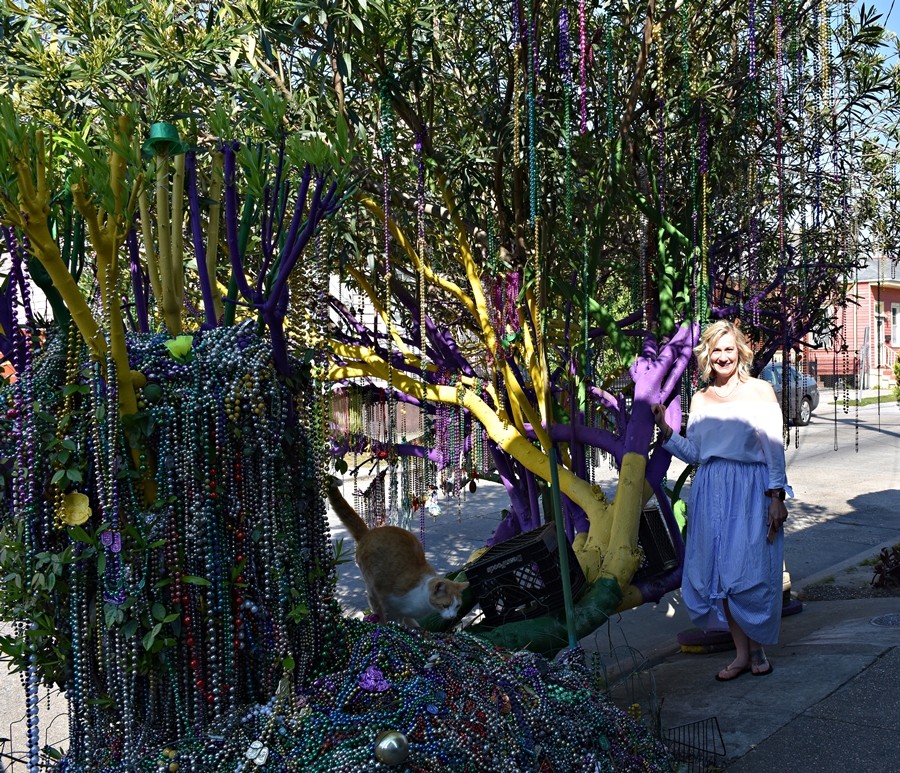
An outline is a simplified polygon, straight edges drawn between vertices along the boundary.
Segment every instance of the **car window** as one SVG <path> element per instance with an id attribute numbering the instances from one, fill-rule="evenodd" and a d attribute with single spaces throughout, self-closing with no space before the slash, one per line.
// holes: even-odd
<path id="1" fill-rule="evenodd" d="M 780 374 L 778 371 L 771 366 L 766 366 L 761 373 L 761 378 L 775 387 L 779 386 L 781 381 Z"/>

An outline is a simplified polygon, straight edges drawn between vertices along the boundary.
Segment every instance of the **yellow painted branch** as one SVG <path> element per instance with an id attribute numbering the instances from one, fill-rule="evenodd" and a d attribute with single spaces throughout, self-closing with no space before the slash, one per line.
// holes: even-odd
<path id="1" fill-rule="evenodd" d="M 78 286 L 62 259 L 57 242 L 51 235 L 48 222 L 49 210 L 49 196 L 46 189 L 46 177 L 39 172 L 38 189 L 36 190 L 27 164 L 28 150 L 25 146 L 20 158 L 15 161 L 15 168 L 19 194 L 18 211 L 6 212 L 9 219 L 14 222 L 28 235 L 33 252 L 47 272 L 69 311 L 83 339 L 96 359 L 104 361 L 106 352 L 106 343 L 101 333 L 100 328 Z M 43 144 L 40 131 L 37 140 Z"/>
<path id="2" fill-rule="evenodd" d="M 160 278 L 163 299 L 162 306 L 164 319 L 170 335 L 178 335 L 182 332 L 181 323 L 182 297 L 176 296 L 176 286 L 172 263 L 169 204 L 169 187 L 168 183 L 169 163 L 167 156 L 157 156 L 156 200 L 157 204 L 156 213 Z"/>
<path id="3" fill-rule="evenodd" d="M 126 160 L 118 153 L 110 151 L 109 159 L 110 183 L 114 198 L 115 211 L 110 215 L 115 218 L 124 218 L 125 214 L 123 195 L 126 164 Z M 116 141 L 124 147 L 129 140 L 130 132 L 130 120 L 125 116 L 118 116 L 117 121 Z"/>
<path id="4" fill-rule="evenodd" d="M 145 189 L 141 189 L 138 200 L 140 214 L 145 255 L 152 290 L 158 309 L 162 309 L 163 296 L 153 235 L 152 222 L 150 215 L 148 196 Z"/>
<path id="5" fill-rule="evenodd" d="M 481 329 L 484 342 L 489 351 L 497 352 L 496 334 L 490 321 L 485 297 L 480 279 L 480 274 L 469 246 L 467 233 L 463 223 L 457 213 L 455 200 L 444 175 L 438 175 L 438 182 L 443 197 L 457 231 L 457 241 L 472 293 L 476 310 L 475 317 Z M 501 363 L 511 403 L 515 403 L 514 410 L 519 409 L 532 425 L 540 443 L 547 450 L 550 446 L 550 440 L 537 413 L 529 402 L 511 370 L 505 363 Z"/>
<path id="6" fill-rule="evenodd" d="M 640 563 L 640 553 L 637 547 L 639 522 L 643 499 L 647 459 L 643 454 L 627 453 L 623 459 L 615 496 L 611 508 L 611 517 L 591 521 L 586 546 L 599 548 L 603 555 L 601 574 L 613 576 L 623 589 L 629 582 Z"/>
<path id="7" fill-rule="evenodd" d="M 213 301 L 216 319 L 221 319 L 224 312 L 224 305 L 220 288 L 216 276 L 218 244 L 221 206 L 220 201 L 223 185 L 223 154 L 216 149 L 212 154 L 212 169 L 209 190 L 209 198 L 214 202 L 210 205 L 207 237 L 206 268 L 212 290 Z"/>
<path id="8" fill-rule="evenodd" d="M 439 173 L 437 180 L 442 195 L 451 214 L 451 218 L 457 230 L 457 241 L 476 309 L 476 318 L 482 331 L 485 343 L 489 351 L 493 352 L 497 350 L 496 334 L 490 321 L 488 313 L 486 300 L 480 279 L 480 275 L 469 247 L 467 234 L 457 212 L 456 203 L 448 184 L 445 175 Z"/>
<path id="9" fill-rule="evenodd" d="M 529 470 L 546 481 L 550 481 L 550 469 L 548 457 L 515 428 L 506 422 L 477 395 L 468 389 L 459 392 L 457 386 L 428 384 L 426 388 L 427 399 L 467 408 L 484 427 L 492 440 Z M 601 491 L 596 489 L 564 467 L 558 467 L 561 491 L 582 508 L 591 522 L 603 520 L 607 505 Z M 358 376 L 367 376 L 388 380 L 388 368 L 384 360 L 371 350 L 363 347 L 358 349 L 361 361 L 353 366 L 332 366 L 327 377 L 334 380 Z M 422 400 L 422 385 L 420 381 L 396 369 L 390 369 L 391 383 L 396 389 Z M 592 572 L 594 579 L 599 575 L 599 559 Z M 459 393 L 463 398 L 460 404 Z"/>
<path id="10" fill-rule="evenodd" d="M 622 588 L 623 599 L 620 605 L 614 611 L 614 613 L 620 613 L 638 607 L 644 603 L 643 597 L 639 589 L 632 585 L 628 585 Z"/>
<path id="11" fill-rule="evenodd" d="M 523 332 L 523 341 L 525 352 L 525 365 L 533 384 L 536 394 L 543 394 L 543 386 L 540 369 L 538 366 L 533 340 L 531 336 L 530 327 L 527 322 L 524 308 L 519 307 L 517 311 L 520 328 Z"/>
<path id="12" fill-rule="evenodd" d="M 362 359 L 363 348 L 335 341 L 329 341 L 329 348 L 335 355 L 348 362 Z M 475 387 L 479 386 L 479 379 L 462 375 L 458 380 L 468 387 Z M 491 385 L 482 382 L 480 386 L 486 390 L 494 402 L 499 405 L 496 392 Z M 413 354 L 408 357 L 409 364 L 414 367 L 421 367 L 419 357 Z M 428 372 L 434 373 L 438 372 L 438 366 L 429 362 L 425 367 Z"/>
<path id="13" fill-rule="evenodd" d="M 110 352 L 114 365 L 117 387 L 118 408 L 120 416 L 130 415 L 137 412 L 137 398 L 130 368 L 118 291 L 119 279 L 119 252 L 125 240 L 128 219 L 123 197 L 123 182 L 125 174 L 125 159 L 117 153 L 112 153 L 109 158 L 110 183 L 114 193 L 114 200 L 118 209 L 106 215 L 105 223 L 101 223 L 101 213 L 84 195 L 85 181 L 71 186 L 73 201 L 87 223 L 92 245 L 97 257 L 97 273 L 102 302 L 108 313 Z M 146 504 L 155 502 L 157 494 L 155 480 L 152 470 L 145 467 L 142 477 Z M 128 140 L 128 120 L 120 117 L 115 141 L 123 146 Z M 140 470 L 143 463 L 140 448 L 132 446 L 128 449 L 135 469 Z"/>
<path id="14" fill-rule="evenodd" d="M 186 155 L 181 154 L 174 157 L 174 170 L 172 188 L 172 267 L 175 295 L 177 299 L 183 299 L 184 295 L 184 193 Z"/>
<path id="15" fill-rule="evenodd" d="M 457 285 L 451 281 L 437 275 L 432 270 L 416 252 L 412 245 L 393 220 L 389 219 L 388 223 L 391 234 L 404 251 L 410 258 L 417 272 L 421 267 L 424 271 L 427 281 L 448 292 L 460 301 L 474 318 L 478 320 L 478 312 L 472 299 Z M 362 196 L 357 200 L 380 221 L 384 222 L 384 211 L 374 200 L 367 196 Z"/>

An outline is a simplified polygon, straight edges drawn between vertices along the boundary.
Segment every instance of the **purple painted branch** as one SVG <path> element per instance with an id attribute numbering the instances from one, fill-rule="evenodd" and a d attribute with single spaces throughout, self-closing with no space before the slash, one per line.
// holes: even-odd
<path id="1" fill-rule="evenodd" d="M 133 226 L 129 231 L 126 238 L 130 261 L 130 271 L 135 303 L 135 308 L 137 315 L 137 329 L 142 333 L 150 332 L 148 307 L 144 281 L 146 276 L 141 268 L 137 232 Z"/>
<path id="2" fill-rule="evenodd" d="M 294 247 L 303 218 L 312 173 L 311 169 L 307 163 L 303 171 L 295 205 L 294 212 L 287 236 L 281 254 L 282 261 L 290 254 Z M 268 267 L 267 266 L 263 274 L 267 273 Z"/>
<path id="3" fill-rule="evenodd" d="M 226 238 L 232 272 L 239 291 L 246 301 L 253 305 L 257 304 L 262 300 L 251 288 L 247 282 L 243 267 L 243 256 L 240 252 L 238 233 L 238 222 L 239 218 L 236 185 L 236 151 L 239 146 L 238 142 L 225 142 L 221 147 L 224 159 L 224 169 Z"/>
<path id="4" fill-rule="evenodd" d="M 574 428 L 574 433 L 580 443 L 590 446 L 599 448 L 614 455 L 618 462 L 623 452 L 621 440 L 608 430 L 600 428 L 588 427 L 579 422 Z M 563 424 L 553 424 L 548 433 L 552 442 L 557 443 L 563 443 L 570 442 L 573 432 L 571 425 Z M 527 437 L 531 440 L 537 440 L 537 435 L 532 425 L 527 423 L 524 426 Z"/>
<path id="5" fill-rule="evenodd" d="M 518 462 L 516 464 L 519 470 L 519 478 L 526 480 L 530 508 L 529 506 L 530 517 L 526 531 L 536 528 L 541 525 L 540 516 L 540 510 L 537 481 L 535 475 L 522 464 Z"/>
<path id="6" fill-rule="evenodd" d="M 326 196 L 322 197 L 322 189 L 326 180 L 325 176 L 317 176 L 316 185 L 310 205 L 306 223 L 291 249 L 286 249 L 278 269 L 278 273 L 269 296 L 266 300 L 264 306 L 264 315 L 267 307 L 271 310 L 276 309 L 281 304 L 289 276 L 321 221 L 328 212 L 336 191 L 337 183 L 333 182 Z"/>
<path id="7" fill-rule="evenodd" d="M 273 255 L 273 248 L 269 238 L 269 234 L 271 230 L 271 216 L 269 212 L 271 199 L 272 195 L 271 186 L 265 185 L 263 192 L 263 200 L 260 209 L 260 229 L 261 233 L 260 246 L 263 256 L 263 264 L 257 279 L 256 286 L 256 292 L 261 294 L 263 290 L 266 275 L 271 264 Z"/>
<path id="8" fill-rule="evenodd" d="M 622 409 L 617 398 L 607 391 L 597 387 L 588 387 L 588 391 L 593 397 L 597 398 L 603 407 L 614 413 L 617 413 Z"/>
<path id="9" fill-rule="evenodd" d="M 189 151 L 186 155 L 185 163 L 187 176 L 187 190 L 190 212 L 192 237 L 204 306 L 205 324 L 207 328 L 216 328 L 217 324 L 211 282 L 207 268 L 200 211 L 199 193 L 197 183 L 196 151 Z"/>
<path id="10" fill-rule="evenodd" d="M 264 234 L 264 241 L 268 244 L 269 252 L 273 252 L 278 240 L 283 222 L 284 213 L 286 208 L 286 197 L 284 197 L 283 203 L 278 221 L 278 231 L 274 239 L 272 237 L 272 224 L 276 218 L 276 214 L 278 207 L 278 202 L 281 192 L 282 177 L 284 168 L 285 150 L 285 143 L 283 135 L 280 139 L 279 150 L 274 186 L 272 193 L 272 197 L 271 210 L 267 217 L 268 223 L 268 227 Z"/>
<path id="11" fill-rule="evenodd" d="M 652 404 L 663 402 L 671 393 L 689 359 L 689 354 L 696 332 L 695 325 L 683 324 L 660 352 L 655 337 L 648 333 L 645 339 L 641 355 L 637 357 L 629 370 L 635 386 L 631 415 L 625 428 L 625 453 L 648 454 L 655 426 L 651 409 Z M 668 388 L 668 393 L 663 386 L 664 380 Z"/>
<path id="12" fill-rule="evenodd" d="M 588 518 L 581 507 L 576 504 L 566 495 L 562 493 L 561 498 L 567 535 L 571 544 L 576 534 L 588 531 L 590 526 Z"/>
<path id="13" fill-rule="evenodd" d="M 688 325 L 683 324 L 673 337 L 666 345 L 665 350 L 675 354 L 675 360 L 661 389 L 660 402 L 667 402 L 678 384 L 689 362 L 693 352 L 693 348 L 697 345 L 699 338 L 699 323 L 692 323 Z"/>
<path id="14" fill-rule="evenodd" d="M 14 344 L 13 331 L 15 324 L 14 299 L 16 290 L 14 282 L 8 280 L 3 287 L 0 287 L 0 359 L 7 358 L 12 359 Z M 12 255 L 13 250 L 11 237 L 12 227 L 3 227 L 8 252 Z"/>
<path id="15" fill-rule="evenodd" d="M 510 509 L 508 514 L 498 526 L 486 543 L 487 547 L 498 544 L 528 530 L 529 522 L 526 518 L 529 508 L 510 464 L 510 457 L 492 442 L 489 446 L 499 476 L 510 499 Z"/>
<path id="16" fill-rule="evenodd" d="M 618 328 L 623 328 L 640 321 L 643 317 L 643 310 L 639 310 L 628 315 L 619 320 L 615 323 Z M 589 338 L 592 339 L 603 336 L 607 334 L 606 328 L 598 327 L 589 329 Z M 633 335 L 643 335 L 643 331 L 626 331 L 626 334 Z"/>
<path id="17" fill-rule="evenodd" d="M 427 459 L 436 464 L 441 463 L 440 453 L 435 449 L 425 449 L 424 447 L 413 444 L 395 444 L 393 447 L 394 452 L 399 456 L 406 457 L 425 458 L 427 453 Z"/>
<path id="18" fill-rule="evenodd" d="M 295 266 L 305 247 L 314 234 L 320 221 L 330 211 L 330 204 L 336 190 L 336 183 L 333 183 L 326 197 L 322 200 L 321 193 L 325 178 L 319 176 L 310 206 L 308 218 L 303 230 L 298 236 L 290 254 L 282 258 L 278 273 L 269 296 L 260 306 L 263 319 L 269 328 L 273 347 L 273 359 L 279 372 L 285 376 L 290 376 L 290 368 L 287 350 L 287 343 L 283 325 L 288 300 L 287 283 L 288 276 Z"/>
<path id="19" fill-rule="evenodd" d="M 465 375 L 472 377 L 476 375 L 474 371 L 459 350 L 454 340 L 448 330 L 440 330 L 427 314 L 425 318 L 427 340 L 432 343 L 435 351 L 431 361 L 450 370 L 460 370 Z M 412 338 L 414 342 L 419 340 L 419 305 L 399 282 L 392 282 L 391 288 L 393 293 L 402 304 L 410 311 L 412 322 Z"/>
<path id="20" fill-rule="evenodd" d="M 375 345 L 371 337 L 369 328 L 358 321 L 340 301 L 329 295 L 329 304 L 345 321 L 350 328 L 355 331 L 359 338 L 355 340 L 362 339 L 361 343 L 371 346 Z M 349 341 L 353 340 L 350 336 L 346 336 L 344 340 Z"/>

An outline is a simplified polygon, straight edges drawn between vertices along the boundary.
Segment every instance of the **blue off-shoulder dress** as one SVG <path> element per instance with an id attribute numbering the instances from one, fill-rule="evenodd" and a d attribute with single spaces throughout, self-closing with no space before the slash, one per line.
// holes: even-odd
<path id="1" fill-rule="evenodd" d="M 777 644 L 782 604 L 783 528 L 778 531 L 772 544 L 767 540 L 769 499 L 763 494 L 767 489 L 784 488 L 791 497 L 793 493 L 787 484 L 782 436 L 783 421 L 780 406 L 774 402 L 733 401 L 724 403 L 711 403 L 690 414 L 685 438 L 674 433 L 663 446 L 683 462 L 700 465 L 691 488 L 685 561 L 682 583 L 683 600 L 695 625 L 704 630 L 728 630 L 722 601 L 727 598 L 734 619 L 751 639 L 763 644 Z"/>

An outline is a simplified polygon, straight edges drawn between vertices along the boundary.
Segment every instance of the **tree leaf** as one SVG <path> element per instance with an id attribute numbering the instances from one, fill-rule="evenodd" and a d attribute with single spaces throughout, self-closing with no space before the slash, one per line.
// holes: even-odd
<path id="1" fill-rule="evenodd" d="M 205 578 L 196 576 L 185 575 L 181 578 L 183 582 L 191 584 L 203 586 L 207 586 L 211 585 L 210 581 Z"/>

